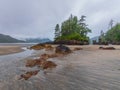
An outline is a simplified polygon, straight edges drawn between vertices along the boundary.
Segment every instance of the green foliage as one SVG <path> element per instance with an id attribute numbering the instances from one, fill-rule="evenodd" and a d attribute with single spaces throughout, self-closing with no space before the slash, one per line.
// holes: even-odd
<path id="1" fill-rule="evenodd" d="M 120 23 L 117 23 L 116 25 L 109 30 L 107 32 L 105 36 L 103 37 L 102 36 L 103 39 L 102 40 L 102 42 L 104 38 L 104 41 L 107 41 L 112 43 L 115 42 L 120 42 Z"/>
<path id="2" fill-rule="evenodd" d="M 56 25 L 55 32 L 55 41 L 60 40 L 76 40 L 83 41 L 87 41 L 90 39 L 87 37 L 87 33 L 91 32 L 91 31 L 87 26 L 85 23 L 85 20 L 86 16 L 81 16 L 80 20 L 78 20 L 77 16 L 70 15 L 72 16 L 68 17 L 70 18 L 68 19 L 61 24 L 61 29 L 62 30 L 58 29 L 58 25 Z M 56 32 L 59 31 L 58 33 L 60 34 L 56 35 Z"/>
<path id="3" fill-rule="evenodd" d="M 60 28 L 58 23 L 55 28 L 55 38 L 56 40 L 59 36 L 60 38 Z"/>

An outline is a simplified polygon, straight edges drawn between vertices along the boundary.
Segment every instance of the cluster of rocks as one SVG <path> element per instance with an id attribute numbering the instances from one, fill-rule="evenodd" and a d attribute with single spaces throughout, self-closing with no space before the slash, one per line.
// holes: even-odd
<path id="1" fill-rule="evenodd" d="M 45 54 L 44 54 L 42 55 L 41 56 L 39 59 L 27 60 L 26 63 L 26 67 L 32 67 L 30 68 L 37 66 L 38 68 L 42 68 L 44 70 L 50 68 L 55 68 L 57 66 L 54 62 L 46 60 L 49 58 L 53 57 L 53 55 Z M 36 70 L 38 71 L 31 71 L 27 72 L 24 74 L 22 74 L 20 79 L 24 79 L 27 80 L 31 77 L 35 75 L 37 75 L 37 73 L 41 70 Z M 54 57 L 56 57 L 55 55 Z"/>
<path id="2" fill-rule="evenodd" d="M 27 60 L 26 63 L 26 67 L 30 67 L 31 68 L 37 66 L 38 68 L 42 68 L 42 70 L 45 70 L 50 68 L 54 68 L 58 65 L 52 61 L 50 61 L 47 59 L 57 57 L 61 55 L 65 55 L 71 53 L 72 52 L 69 47 L 62 45 L 58 45 L 55 49 L 55 53 L 51 54 L 46 54 L 46 53 L 41 55 L 40 58 L 31 60 Z M 37 75 L 37 73 L 41 70 L 37 70 L 35 71 L 30 71 L 25 73 L 20 76 L 20 79 L 28 80 L 29 78 L 35 75 Z M 38 46 L 36 46 L 37 48 L 38 50 Z M 44 45 L 43 46 L 44 48 Z"/>
<path id="3" fill-rule="evenodd" d="M 52 67 L 56 67 L 57 66 L 54 62 L 50 61 L 47 61 L 47 59 L 45 59 L 49 57 L 44 57 L 46 58 L 42 58 L 31 60 L 27 60 L 26 65 L 26 67 L 32 67 L 37 66 L 42 68 L 43 69 L 47 69 Z"/>

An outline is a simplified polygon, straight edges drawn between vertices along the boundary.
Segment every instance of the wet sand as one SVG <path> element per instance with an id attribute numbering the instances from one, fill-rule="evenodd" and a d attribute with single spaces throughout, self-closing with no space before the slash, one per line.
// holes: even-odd
<path id="1" fill-rule="evenodd" d="M 99 46 L 94 46 L 90 45 L 88 46 L 70 46 L 71 48 L 78 47 L 82 47 L 83 49 L 84 50 L 75 51 L 72 53 L 66 56 L 54 58 L 51 58 L 48 60 L 53 61 L 58 65 L 56 68 L 49 70 L 51 69 L 44 71 L 47 73 L 44 73 L 41 69 L 40 71 L 37 75 L 32 77 L 28 80 L 18 80 L 19 76 L 20 75 L 25 72 L 29 70 L 34 70 L 38 69 L 37 67 L 31 68 L 26 68 L 25 65 L 26 60 L 29 59 L 34 58 L 45 52 L 44 50 L 36 51 L 28 57 L 24 59 L 22 58 L 18 58 L 19 56 L 19 54 L 16 60 L 15 56 L 11 56 L 8 63 L 8 60 L 0 60 L 0 90 L 120 90 L 120 46 L 113 46 L 117 49 L 115 50 L 98 50 Z"/>
<path id="2" fill-rule="evenodd" d="M 0 55 L 4 55 L 16 53 L 24 51 L 21 46 L 0 46 Z"/>

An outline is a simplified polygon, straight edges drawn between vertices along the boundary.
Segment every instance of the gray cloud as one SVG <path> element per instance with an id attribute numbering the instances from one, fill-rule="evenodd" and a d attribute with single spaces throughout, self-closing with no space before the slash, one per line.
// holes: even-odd
<path id="1" fill-rule="evenodd" d="M 83 14 L 87 16 L 87 22 L 89 26 L 89 28 L 93 29 L 92 30 L 92 34 L 89 34 L 91 37 L 99 35 L 101 30 L 105 31 L 105 33 L 108 29 L 108 25 L 111 19 L 115 20 L 114 21 L 114 24 L 118 22 L 120 22 L 120 17 L 119 19 L 120 11 L 119 13 L 120 4 L 119 6 L 120 1 L 118 0 L 92 0 L 90 1 L 86 0 L 86 1 L 83 7 L 80 7 L 82 8 L 78 10 L 78 14 Z"/>
<path id="2" fill-rule="evenodd" d="M 118 0 L 114 1 L 116 0 L 79 0 L 43 0 L 45 1 L 39 0 L 0 0 L 0 33 L 8 34 L 18 38 L 33 37 L 48 37 L 52 39 L 54 36 L 54 28 L 57 23 L 60 23 L 67 18 L 72 12 L 74 16 L 75 15 L 77 15 L 79 17 L 82 15 L 86 15 L 87 17 L 87 21 L 86 21 L 89 25 L 89 26 L 93 31 L 93 33 L 89 35 L 91 36 L 96 36 L 99 34 L 100 30 L 107 30 L 110 19 L 114 19 L 116 23 L 120 21 L 119 17 L 120 13 L 119 10 L 120 4 L 119 6 L 120 1 Z"/>

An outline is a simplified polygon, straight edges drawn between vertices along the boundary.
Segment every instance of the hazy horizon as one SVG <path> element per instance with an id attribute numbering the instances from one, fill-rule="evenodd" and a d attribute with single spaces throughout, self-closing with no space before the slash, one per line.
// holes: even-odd
<path id="1" fill-rule="evenodd" d="M 56 0 L 48 1 L 50 0 L 44 1 L 34 0 L 0 0 L 0 12 L 1 10 L 0 19 L 0 33 L 13 36 L 14 37 L 18 39 L 27 38 L 31 37 L 32 38 L 40 37 L 43 38 L 49 38 L 52 40 L 54 37 L 54 30 L 55 26 L 57 23 L 59 24 L 65 20 L 72 14 L 76 16 L 81 17 L 81 15 L 83 15 L 87 16 L 86 21 L 86 23 L 90 26 L 88 26 L 92 31 L 92 33 L 88 35 L 91 37 L 97 36 L 99 35 L 101 30 L 106 31 L 107 31 L 110 20 L 112 19 L 114 20 L 114 24 L 118 22 L 120 22 L 120 17 L 119 19 L 120 14 L 119 10 L 120 4 L 119 6 L 120 1 L 119 0 L 113 1 L 115 0 L 90 0 L 92 1 L 86 0 L 58 0 L 60 1 Z"/>

